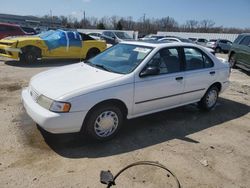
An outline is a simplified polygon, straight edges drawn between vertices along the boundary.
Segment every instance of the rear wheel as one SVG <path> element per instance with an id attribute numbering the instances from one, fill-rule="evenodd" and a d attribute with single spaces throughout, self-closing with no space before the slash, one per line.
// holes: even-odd
<path id="1" fill-rule="evenodd" d="M 96 48 L 91 48 L 88 52 L 86 56 L 86 59 L 91 59 L 91 58 L 96 56 L 96 55 L 100 53 L 100 50 Z"/>
<path id="2" fill-rule="evenodd" d="M 103 141 L 113 138 L 121 127 L 123 123 L 124 119 L 122 112 L 120 108 L 116 106 L 111 104 L 110 105 L 106 104 L 108 105 L 102 105 L 95 108 L 89 113 L 91 113 L 87 119 L 86 124 L 86 130 L 89 136 L 90 136 L 96 140 Z"/>
<path id="3" fill-rule="evenodd" d="M 219 91 L 219 89 L 215 86 L 213 86 L 209 88 L 206 93 L 198 104 L 201 109 L 207 111 L 211 110 L 216 104 L 217 102 Z"/>

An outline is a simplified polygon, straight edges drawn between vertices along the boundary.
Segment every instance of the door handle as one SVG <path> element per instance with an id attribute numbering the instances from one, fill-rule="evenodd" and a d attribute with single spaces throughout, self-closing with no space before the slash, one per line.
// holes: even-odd
<path id="1" fill-rule="evenodd" d="M 215 73 L 215 71 L 211 71 L 210 74 L 210 75 L 214 75 Z"/>
<path id="2" fill-rule="evenodd" d="M 175 79 L 178 81 L 183 80 L 183 77 L 176 77 Z"/>

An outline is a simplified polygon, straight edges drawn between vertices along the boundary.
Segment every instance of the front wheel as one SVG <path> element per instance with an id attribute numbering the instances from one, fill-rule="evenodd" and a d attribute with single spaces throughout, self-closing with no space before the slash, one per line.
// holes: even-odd
<path id="1" fill-rule="evenodd" d="M 219 47 L 218 46 L 215 50 L 216 53 L 221 53 L 221 48 Z"/>
<path id="2" fill-rule="evenodd" d="M 123 123 L 124 120 L 123 115 L 121 109 L 114 105 L 103 105 L 98 107 L 97 107 L 90 112 L 91 113 L 87 120 L 86 125 L 86 130 L 88 134 L 88 135 L 97 140 L 102 141 L 107 140 L 113 138 L 121 127 Z"/>
<path id="3" fill-rule="evenodd" d="M 21 53 L 20 60 L 21 62 L 26 63 L 36 63 L 37 62 L 37 58 L 38 58 L 36 53 L 32 51 L 28 51 L 24 52 L 22 55 Z"/>
<path id="4" fill-rule="evenodd" d="M 236 57 L 235 53 L 234 53 L 230 55 L 229 62 L 231 68 L 235 68 L 236 61 Z"/>
<path id="5" fill-rule="evenodd" d="M 209 111 L 216 105 L 218 97 L 219 91 L 217 87 L 216 86 L 212 86 L 214 87 L 209 88 L 206 93 L 203 97 L 198 104 L 201 109 L 207 111 Z"/>

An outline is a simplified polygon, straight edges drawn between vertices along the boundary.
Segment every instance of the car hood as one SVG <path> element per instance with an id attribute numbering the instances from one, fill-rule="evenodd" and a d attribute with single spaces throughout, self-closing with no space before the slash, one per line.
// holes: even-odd
<path id="1" fill-rule="evenodd" d="M 67 96 L 67 97 L 72 94 L 74 95 L 77 92 L 81 92 L 85 91 L 85 93 L 89 92 L 89 91 L 99 87 L 97 86 L 103 86 L 103 84 L 108 83 L 122 76 L 121 74 L 113 73 L 109 72 L 87 65 L 83 63 L 77 63 L 77 64 L 65 66 L 58 68 L 52 69 L 48 71 L 40 73 L 32 78 L 30 83 L 30 87 L 40 94 L 55 100 L 60 100 Z"/>
<path id="2" fill-rule="evenodd" d="M 30 40 L 28 41 L 33 40 L 41 40 L 41 38 L 37 36 L 30 36 L 26 35 L 28 36 L 10 36 L 5 38 L 0 41 L 3 42 L 10 42 L 23 41 Z"/>

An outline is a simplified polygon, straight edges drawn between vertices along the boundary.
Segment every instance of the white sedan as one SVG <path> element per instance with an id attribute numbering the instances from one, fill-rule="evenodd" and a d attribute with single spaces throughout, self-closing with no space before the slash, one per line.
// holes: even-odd
<path id="1" fill-rule="evenodd" d="M 53 133 L 67 133 L 85 131 L 92 137 L 99 140 L 104 140 L 112 138 L 118 131 L 121 127 L 125 118 L 129 119 L 173 108 L 180 106 L 198 102 L 200 108 L 207 111 L 213 108 L 216 104 L 219 93 L 223 92 L 229 85 L 229 78 L 230 72 L 229 63 L 221 61 L 203 48 L 197 45 L 188 43 L 157 43 L 135 42 L 122 42 L 110 48 L 93 58 L 87 61 L 50 70 L 34 76 L 31 80 L 28 88 L 24 88 L 22 92 L 22 102 L 29 116 L 41 127 L 47 131 Z"/>

